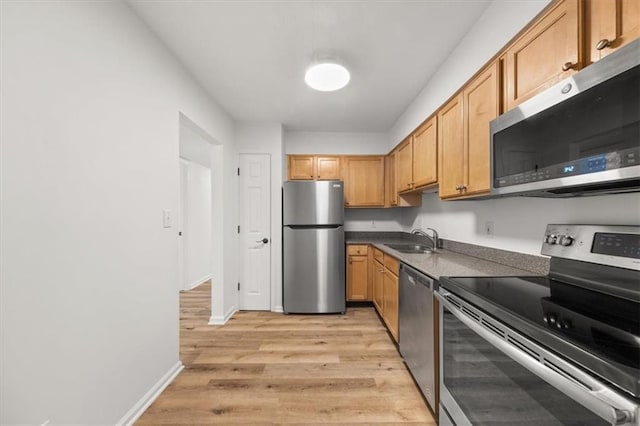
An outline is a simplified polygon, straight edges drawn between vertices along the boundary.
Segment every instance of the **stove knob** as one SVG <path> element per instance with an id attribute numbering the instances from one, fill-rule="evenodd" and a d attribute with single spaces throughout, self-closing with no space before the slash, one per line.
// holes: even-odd
<path id="1" fill-rule="evenodd" d="M 572 323 L 569 319 L 565 319 L 562 323 L 562 328 L 564 329 L 568 329 L 572 328 Z"/>
<path id="2" fill-rule="evenodd" d="M 557 321 L 557 316 L 553 313 L 548 313 L 544 318 L 545 323 L 546 323 L 550 326 L 555 326 Z"/>
<path id="3" fill-rule="evenodd" d="M 568 235 L 562 235 L 559 240 L 559 244 L 563 246 L 568 246 L 572 245 L 573 241 L 574 241 L 573 237 L 572 237 Z"/>
<path id="4" fill-rule="evenodd" d="M 545 241 L 546 243 L 551 245 L 556 244 L 557 240 L 557 236 L 553 234 L 547 234 L 545 237 Z"/>

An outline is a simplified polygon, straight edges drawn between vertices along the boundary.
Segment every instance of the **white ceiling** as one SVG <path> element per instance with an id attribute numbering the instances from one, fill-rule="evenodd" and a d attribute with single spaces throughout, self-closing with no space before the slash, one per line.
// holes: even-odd
<path id="1" fill-rule="evenodd" d="M 236 120 L 281 122 L 288 130 L 360 132 L 383 132 L 389 129 L 486 8 L 491 0 L 312 1 L 225 1 L 129 0 L 130 5 L 172 51 L 215 100 Z M 310 62 L 318 55 L 330 55 L 338 58 L 351 70 L 351 82 L 344 90 L 328 93 L 317 92 L 304 85 L 304 73 Z"/>

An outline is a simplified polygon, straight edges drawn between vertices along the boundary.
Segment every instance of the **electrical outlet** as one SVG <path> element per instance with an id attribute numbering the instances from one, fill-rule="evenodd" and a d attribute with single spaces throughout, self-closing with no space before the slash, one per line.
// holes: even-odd
<path id="1" fill-rule="evenodd" d="M 422 227 L 422 218 L 420 217 L 418 217 L 415 222 L 415 227 L 419 229 L 423 228 Z"/>
<path id="2" fill-rule="evenodd" d="M 494 225 L 493 221 L 486 221 L 485 224 L 485 234 L 487 238 L 492 238 L 494 234 Z"/>
<path id="3" fill-rule="evenodd" d="M 376 228 L 375 220 L 371 220 L 371 228 Z"/>

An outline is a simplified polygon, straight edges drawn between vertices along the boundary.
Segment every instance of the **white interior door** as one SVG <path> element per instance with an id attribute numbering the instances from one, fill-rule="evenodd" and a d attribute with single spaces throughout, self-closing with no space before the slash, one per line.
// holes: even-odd
<path id="1" fill-rule="evenodd" d="M 240 233 L 241 255 L 240 290 L 239 301 L 241 310 L 270 310 L 271 270 L 271 241 L 270 226 L 271 222 L 270 165 L 270 156 L 266 154 L 240 154 Z"/>

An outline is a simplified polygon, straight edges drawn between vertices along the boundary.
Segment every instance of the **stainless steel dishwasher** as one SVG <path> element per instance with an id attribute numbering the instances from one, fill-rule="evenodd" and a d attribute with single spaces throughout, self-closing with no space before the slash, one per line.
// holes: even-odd
<path id="1" fill-rule="evenodd" d="M 400 353 L 424 396 L 434 412 L 436 408 L 435 401 L 435 374 L 433 289 L 434 280 L 418 271 L 401 263 L 399 281 L 399 341 Z"/>

